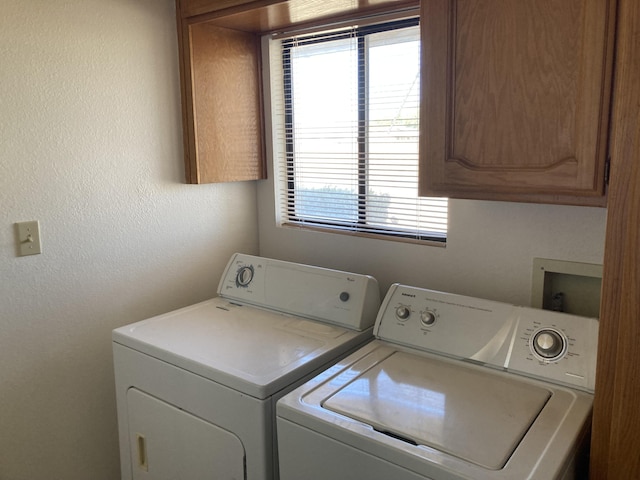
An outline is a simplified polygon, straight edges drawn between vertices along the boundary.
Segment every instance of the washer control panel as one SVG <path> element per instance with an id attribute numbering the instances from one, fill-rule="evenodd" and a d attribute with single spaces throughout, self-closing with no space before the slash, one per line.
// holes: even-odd
<path id="1" fill-rule="evenodd" d="M 508 366 L 510 370 L 527 374 L 578 387 L 592 392 L 595 385 L 595 376 L 598 330 L 598 319 L 589 318 L 549 311 L 522 307 L 519 312 L 517 329 L 514 337 L 512 353 Z"/>
<path id="2" fill-rule="evenodd" d="M 374 333 L 378 339 L 434 353 L 471 361 L 591 391 L 595 385 L 595 373 L 598 327 L 597 319 L 589 318 L 446 293 L 395 284 L 388 291 L 377 318 Z"/>
<path id="3" fill-rule="evenodd" d="M 378 338 L 412 347 L 445 355 L 475 360 L 479 362 L 500 365 L 505 363 L 508 346 L 513 330 L 511 322 L 513 306 L 481 299 L 399 285 L 395 284 L 391 287 L 379 312 L 374 333 Z"/>
<path id="4" fill-rule="evenodd" d="M 233 254 L 218 285 L 218 294 L 222 297 L 241 303 L 245 303 L 299 316 L 324 321 L 357 330 L 365 330 L 373 325 L 380 302 L 379 288 L 376 280 L 369 276 L 243 254 Z"/>

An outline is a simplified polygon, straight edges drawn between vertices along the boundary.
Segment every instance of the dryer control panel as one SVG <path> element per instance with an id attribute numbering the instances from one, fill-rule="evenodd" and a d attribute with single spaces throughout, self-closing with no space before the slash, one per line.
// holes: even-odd
<path id="1" fill-rule="evenodd" d="M 218 294 L 226 299 L 240 303 L 245 303 L 311 319 L 319 320 L 360 331 L 371 327 L 374 323 L 380 302 L 379 288 L 376 280 L 370 276 L 277 260 L 237 253 L 232 256 L 219 283 Z"/>
<path id="2" fill-rule="evenodd" d="M 595 373 L 598 327 L 598 319 L 589 318 L 520 306 L 396 284 L 389 289 L 377 317 L 374 334 L 379 339 L 437 354 L 474 362 L 571 386 L 592 392 L 595 385 Z"/>

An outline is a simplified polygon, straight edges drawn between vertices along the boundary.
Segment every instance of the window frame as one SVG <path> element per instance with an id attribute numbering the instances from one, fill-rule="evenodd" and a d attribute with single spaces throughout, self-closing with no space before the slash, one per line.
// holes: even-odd
<path id="1" fill-rule="evenodd" d="M 388 20 L 378 24 L 369 24 L 352 28 L 342 33 L 329 32 L 305 35 L 302 43 L 299 38 L 282 40 L 281 59 L 283 68 L 284 122 L 284 157 L 286 179 L 281 179 L 287 187 L 286 209 L 281 203 L 276 206 L 280 210 L 285 208 L 289 213 L 281 224 L 311 229 L 393 240 L 402 240 L 441 245 L 446 244 L 448 232 L 444 233 L 433 231 L 412 231 L 401 228 L 390 228 L 376 224 L 375 228 L 366 227 L 373 224 L 368 221 L 367 207 L 371 204 L 367 201 L 368 139 L 368 126 L 367 111 L 369 107 L 369 97 L 367 77 L 367 63 L 365 59 L 367 54 L 366 39 L 368 35 L 409 27 L 418 27 L 420 23 L 419 16 L 395 20 Z M 357 66 L 358 116 L 357 139 L 358 151 L 357 156 L 358 164 L 357 222 L 349 221 L 310 220 L 309 218 L 297 215 L 295 193 L 295 143 L 294 126 L 292 57 L 291 51 L 294 46 L 315 44 L 353 37 L 357 38 Z M 364 226 L 359 230 L 358 225 Z"/>

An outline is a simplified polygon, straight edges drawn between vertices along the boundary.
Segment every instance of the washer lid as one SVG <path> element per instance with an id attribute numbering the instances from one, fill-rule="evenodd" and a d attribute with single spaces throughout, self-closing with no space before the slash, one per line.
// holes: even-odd
<path id="1" fill-rule="evenodd" d="M 261 399 L 269 396 L 312 372 L 336 357 L 371 337 L 371 329 L 364 332 L 356 332 L 340 327 L 247 306 L 238 305 L 221 298 L 216 298 L 195 305 L 126 326 L 112 331 L 114 341 L 250 395 Z"/>
<path id="2" fill-rule="evenodd" d="M 551 391 L 516 380 L 495 375 L 489 371 L 485 372 L 402 352 L 397 352 L 375 365 L 324 402 L 325 408 L 369 424 L 376 430 L 418 445 L 426 445 L 489 469 L 497 470 L 503 467 L 551 395 Z"/>

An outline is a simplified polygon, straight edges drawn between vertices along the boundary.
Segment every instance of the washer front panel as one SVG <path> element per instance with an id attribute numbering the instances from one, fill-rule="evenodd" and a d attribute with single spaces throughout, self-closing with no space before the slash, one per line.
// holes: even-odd
<path id="1" fill-rule="evenodd" d="M 402 352 L 396 352 L 364 372 L 324 402 L 324 408 L 366 423 L 379 431 L 418 445 L 426 445 L 489 469 L 497 470 L 503 467 L 550 397 L 549 390 L 515 380 L 496 376 L 490 371 L 477 371 Z"/>

